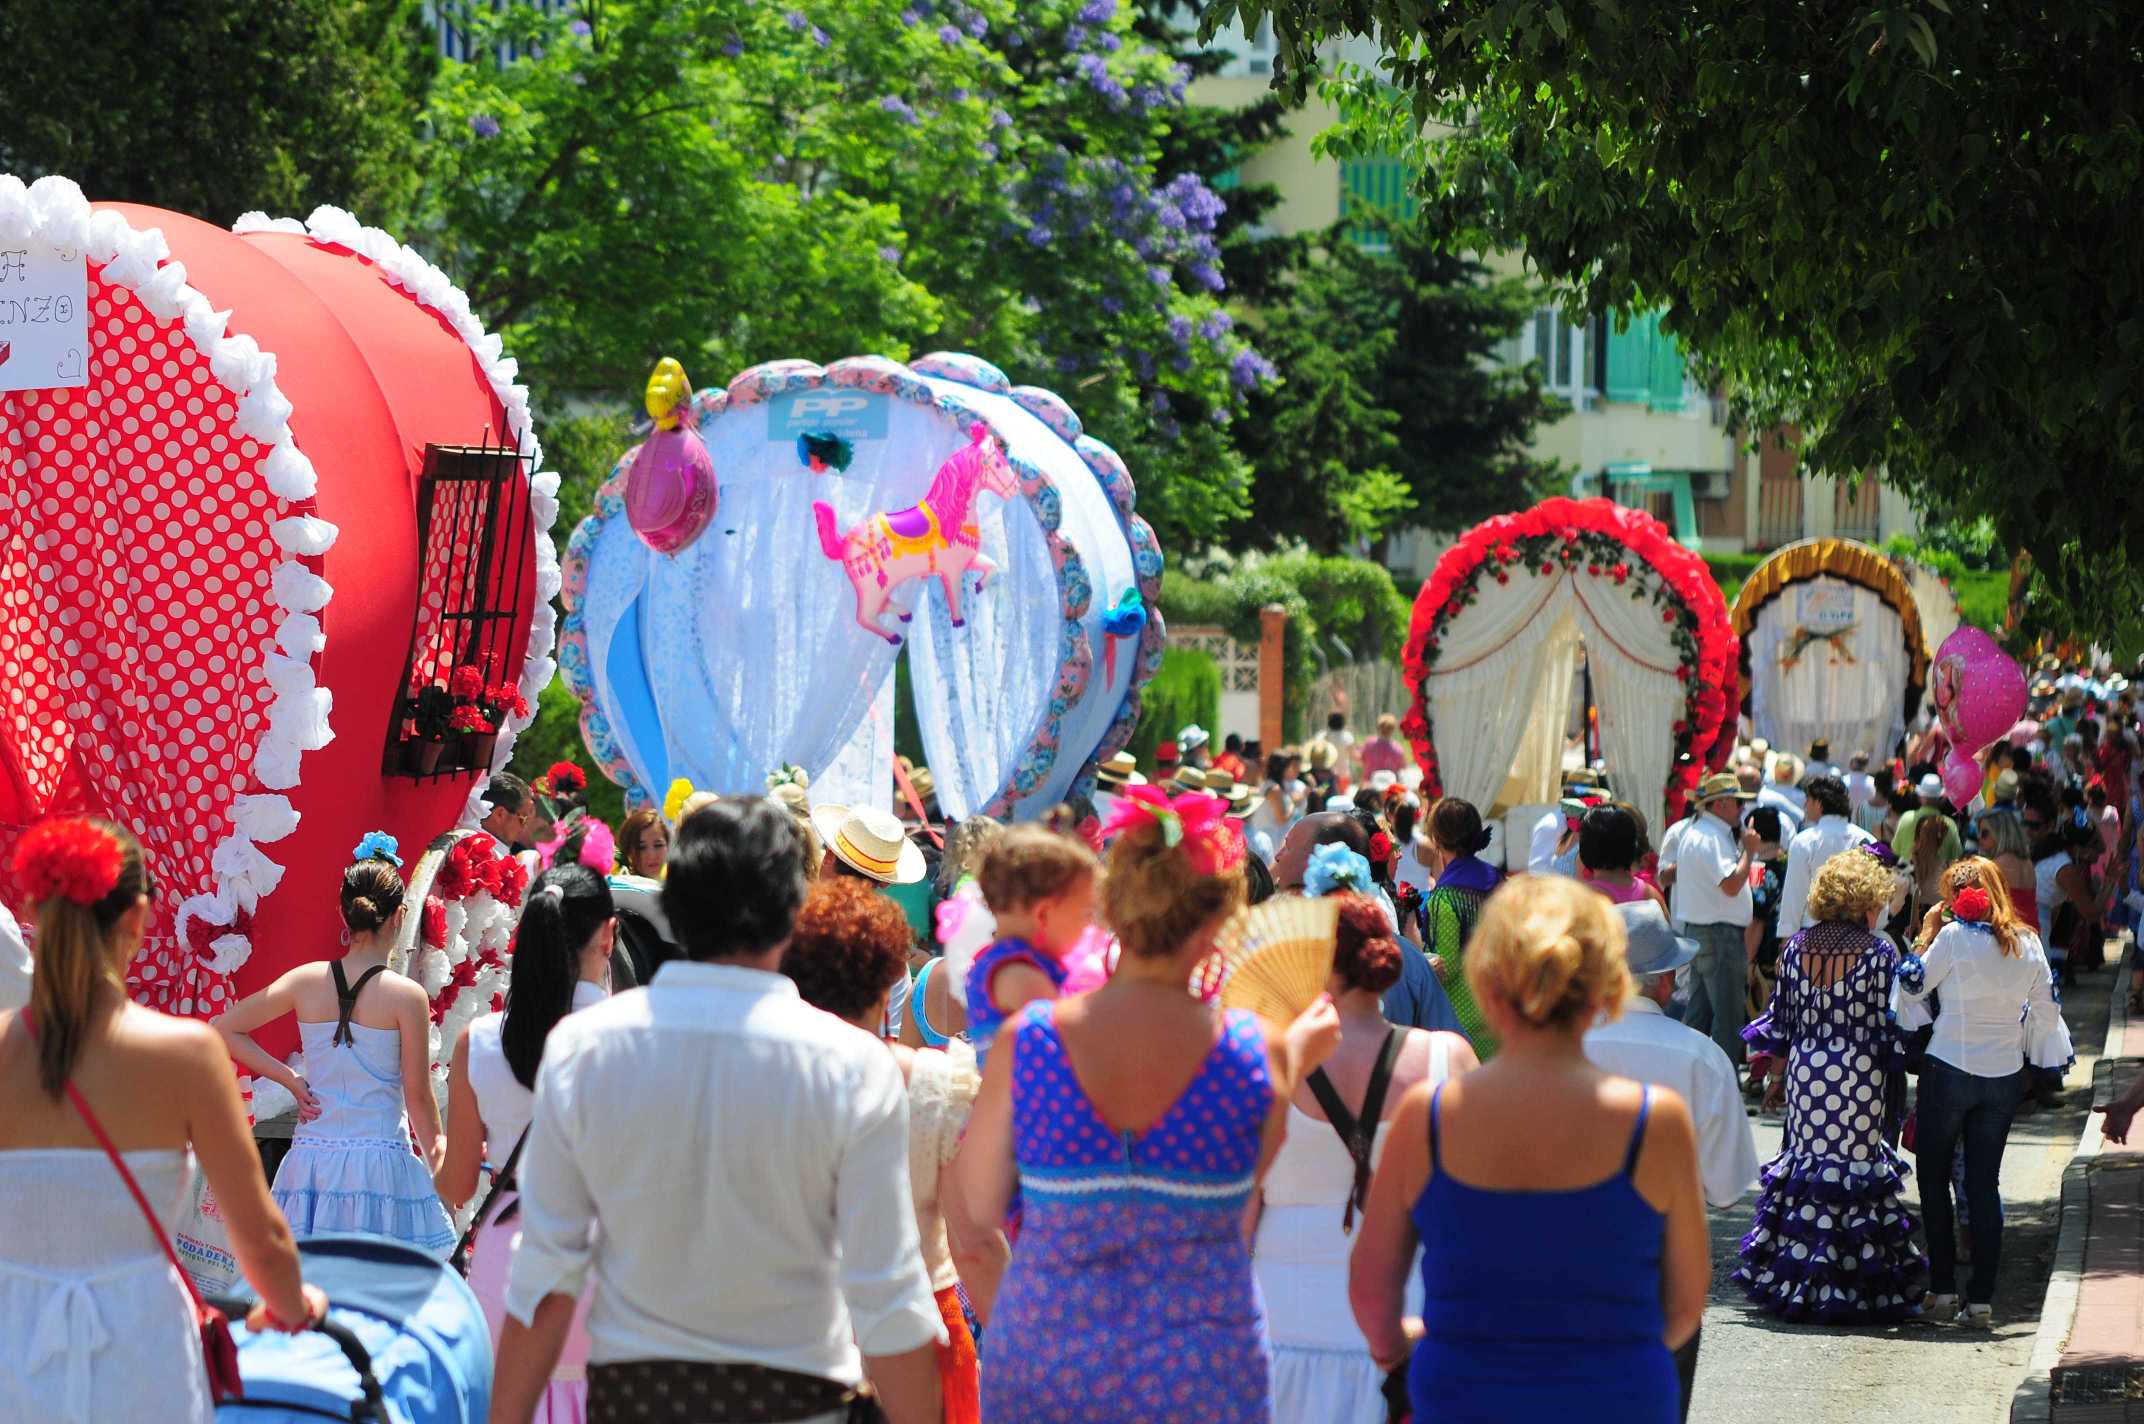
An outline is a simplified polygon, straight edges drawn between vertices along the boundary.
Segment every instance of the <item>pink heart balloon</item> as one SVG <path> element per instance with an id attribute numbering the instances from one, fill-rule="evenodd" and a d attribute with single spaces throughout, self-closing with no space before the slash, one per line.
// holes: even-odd
<path id="1" fill-rule="evenodd" d="M 2004 736 L 2023 714 L 2027 699 L 2027 681 L 2021 668 L 1985 631 L 1963 625 L 1944 640 L 1931 667 L 1930 694 L 1932 710 L 1954 745 L 1970 757 Z"/>

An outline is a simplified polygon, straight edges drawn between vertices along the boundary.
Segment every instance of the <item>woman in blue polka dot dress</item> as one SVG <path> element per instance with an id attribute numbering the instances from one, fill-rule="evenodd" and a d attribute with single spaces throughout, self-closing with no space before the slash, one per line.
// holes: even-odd
<path id="1" fill-rule="evenodd" d="M 1270 1419 L 1269 1350 L 1242 1224 L 1249 1195 L 1278 1145 L 1294 1082 L 1330 1053 L 1338 1038 L 1338 1015 L 1325 997 L 1285 1030 L 1240 1011 L 1222 1011 L 1186 992 L 1190 974 L 1243 896 L 1242 839 L 1209 796 L 1120 802 L 1103 900 L 1123 952 L 1114 976 L 1092 993 L 1030 1004 L 1010 1021 L 990 1062 L 954 1171 L 971 1216 L 993 1225 L 1018 1184 L 1024 1205 L 1021 1235 L 989 1318 L 981 1368 L 981 1417 L 1004 1424 L 1224 1424 Z"/>
<path id="2" fill-rule="evenodd" d="M 1883 1138 L 1883 1085 L 1899 1049 L 1889 1007 L 1900 953 L 1889 940 L 1872 932 L 1885 914 L 1893 885 L 1889 871 L 1873 856 L 1849 850 L 1827 860 L 1814 877 L 1809 899 L 1810 927 L 1791 939 L 1781 952 L 1777 987 L 1767 1013 L 1743 1032 L 1753 1050 L 1769 1053 L 1785 1065 L 1784 1149 L 1763 1171 L 1753 1227 L 1741 1242 L 1741 1264 L 1733 1276 L 1753 1302 L 1786 1319 L 1827 1323 L 1894 1321 L 1917 1313 L 1928 1282 L 1927 1260 L 1913 1238 L 1916 1222 L 1898 1200 L 1906 1168 Z M 1775 1080 L 1768 1102 L 1781 1092 Z"/>

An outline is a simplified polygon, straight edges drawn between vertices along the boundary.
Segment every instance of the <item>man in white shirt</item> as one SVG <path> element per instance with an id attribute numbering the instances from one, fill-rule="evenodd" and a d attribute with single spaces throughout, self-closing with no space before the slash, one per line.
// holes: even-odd
<path id="1" fill-rule="evenodd" d="M 1838 775 L 1838 768 L 1830 761 L 1831 753 L 1828 740 L 1820 738 L 1811 742 L 1807 765 L 1800 769 L 1803 783 L 1817 777 Z"/>
<path id="2" fill-rule="evenodd" d="M 1874 836 L 1851 821 L 1849 796 L 1843 782 L 1833 775 L 1813 778 L 1803 786 L 1809 815 L 1805 827 L 1791 838 L 1787 850 L 1787 865 L 1782 886 L 1777 934 L 1782 942 L 1811 922 L 1805 912 L 1813 877 L 1822 864 L 1840 852 L 1873 840 Z"/>
<path id="3" fill-rule="evenodd" d="M 1527 871 L 1534 874 L 1555 874 L 1576 879 L 1578 872 L 1578 837 L 1576 826 L 1588 805 L 1587 798 L 1604 799 L 1608 793 L 1605 783 L 1597 772 L 1583 768 L 1564 772 L 1562 779 L 1563 799 L 1535 823 L 1530 833 Z"/>
<path id="4" fill-rule="evenodd" d="M 1697 790 L 1701 813 L 1690 822 L 1677 844 L 1673 904 L 1678 933 L 1697 942 L 1700 950 L 1690 965 L 1690 1000 L 1685 1024 L 1712 1037 L 1733 1063 L 1743 1059 L 1742 1029 L 1746 1022 L 1749 951 L 1744 935 L 1754 916 L 1750 872 L 1759 838 L 1754 830 L 1739 828 L 1743 805 L 1752 798 L 1732 773 L 1707 774 Z"/>
<path id="5" fill-rule="evenodd" d="M 1706 1035 L 1670 1020 L 1663 1011 L 1673 992 L 1676 973 L 1699 953 L 1695 941 L 1676 937 L 1658 907 L 1646 901 L 1617 906 L 1627 931 L 1627 961 L 1637 987 L 1618 1020 L 1598 1022 L 1584 1037 L 1586 1057 L 1602 1070 L 1674 1090 L 1688 1104 L 1697 1132 L 1701 1180 L 1707 1204 L 1715 1210 L 1732 1206 L 1756 1182 L 1758 1166 L 1755 1144 L 1738 1090 L 1735 1066 Z M 1687 1420 L 1698 1350 L 1697 1335 L 1674 1354 L 1682 1388 L 1682 1417 Z"/>
<path id="6" fill-rule="evenodd" d="M 873 1037 L 805 1004 L 778 966 L 806 885 L 795 818 L 772 801 L 723 799 L 683 819 L 671 851 L 662 904 L 686 959 L 664 963 L 649 988 L 620 995 L 560 1022 L 547 1039 L 519 1175 L 521 1240 L 511 1267 L 491 1419 L 525 1424 L 543 1393 L 580 1294 L 588 1293 L 589 1409 L 634 1404 L 646 1363 L 718 1391 L 732 1387 L 739 1366 L 772 1368 L 852 1387 L 868 1376 L 893 1424 L 936 1424 L 942 1407 L 934 1347 L 945 1338 L 919 1251 L 909 1186 L 906 1093 L 896 1060 Z"/>

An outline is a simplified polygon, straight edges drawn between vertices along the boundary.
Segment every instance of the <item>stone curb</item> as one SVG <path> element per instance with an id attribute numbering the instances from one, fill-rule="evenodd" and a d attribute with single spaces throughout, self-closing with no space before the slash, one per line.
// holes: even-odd
<path id="1" fill-rule="evenodd" d="M 2012 1398 L 2010 1424 L 2050 1424 L 2054 1413 L 2050 1379 L 2071 1334 L 2077 1312 L 2089 1221 L 2089 1173 L 2103 1145 L 2103 1115 L 2089 1111 L 2076 1148 L 2062 1176 L 2058 1235 L 2053 1264 L 2026 1377 Z M 2133 941 L 2118 962 L 2109 1001 L 2105 1042 L 2093 1071 L 2095 1105 L 2110 1081 L 2112 1064 L 2126 1054 L 2127 992 L 2132 959 L 2139 951 Z"/>

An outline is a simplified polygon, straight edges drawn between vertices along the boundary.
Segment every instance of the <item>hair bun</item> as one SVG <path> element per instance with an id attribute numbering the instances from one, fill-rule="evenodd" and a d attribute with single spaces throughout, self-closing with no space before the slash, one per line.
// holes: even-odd
<path id="1" fill-rule="evenodd" d="M 1478 854 L 1488 849 L 1494 838 L 1493 831 L 1485 825 L 1467 848 L 1470 854 Z"/>

